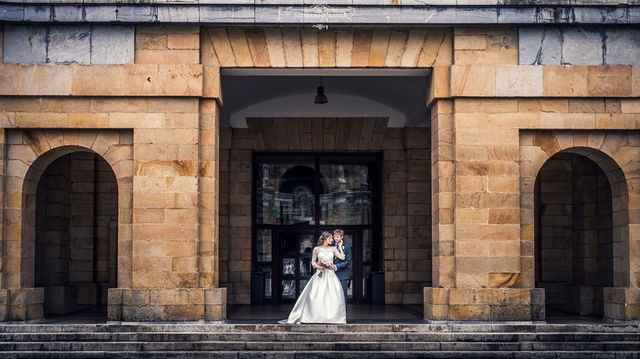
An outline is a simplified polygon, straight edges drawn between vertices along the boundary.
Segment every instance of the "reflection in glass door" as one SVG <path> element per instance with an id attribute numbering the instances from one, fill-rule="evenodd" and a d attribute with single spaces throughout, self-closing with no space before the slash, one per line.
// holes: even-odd
<path id="1" fill-rule="evenodd" d="M 366 302 L 370 295 L 366 284 L 369 274 L 382 268 L 381 250 L 380 177 L 379 155 L 361 155 L 259 154 L 254 159 L 254 192 L 253 225 L 254 230 L 253 261 L 253 280 L 260 283 L 252 283 L 252 290 L 261 292 L 254 293 L 273 303 L 290 302 L 295 300 L 314 271 L 311 265 L 312 250 L 321 232 L 339 228 L 345 230 L 345 243 L 351 258 L 348 265 L 338 272 L 338 276 L 347 285 L 348 300 L 354 302 Z"/>

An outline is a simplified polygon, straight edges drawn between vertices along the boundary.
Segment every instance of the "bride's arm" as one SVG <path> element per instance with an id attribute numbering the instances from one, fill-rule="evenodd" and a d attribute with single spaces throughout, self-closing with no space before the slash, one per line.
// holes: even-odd
<path id="1" fill-rule="evenodd" d="M 338 245 L 340 246 L 334 247 L 334 254 L 337 258 L 341 260 L 345 260 L 345 257 L 343 245 Z"/>
<path id="2" fill-rule="evenodd" d="M 324 267 L 319 264 L 317 260 L 318 247 L 315 247 L 312 253 L 312 257 L 311 264 L 313 268 L 318 269 L 324 269 Z"/>

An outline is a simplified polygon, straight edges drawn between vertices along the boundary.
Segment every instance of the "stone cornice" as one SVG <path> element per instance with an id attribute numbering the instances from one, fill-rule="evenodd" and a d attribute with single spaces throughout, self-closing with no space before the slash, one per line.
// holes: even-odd
<path id="1" fill-rule="evenodd" d="M 0 3 L 0 21 L 9 22 L 117 23 L 185 23 L 256 25 L 324 25 L 449 25 L 484 24 L 640 24 L 640 11 L 639 0 L 614 1 L 614 6 L 586 5 L 580 0 L 555 1 L 563 5 L 539 5 L 552 1 L 530 0 L 537 5 L 525 5 L 514 0 L 496 2 L 510 5 L 495 5 L 496 1 L 485 1 L 487 5 L 462 5 L 468 3 L 478 4 L 478 1 L 457 0 L 427 1 L 414 0 L 401 2 L 405 6 L 390 6 L 384 3 L 374 5 L 372 1 L 340 0 L 326 1 L 311 1 L 300 5 L 301 1 L 229 0 L 224 3 L 210 0 L 201 0 L 197 3 L 164 4 L 149 4 L 144 1 L 119 1 L 106 4 L 98 4 L 93 0 L 89 0 L 79 4 L 65 0 L 58 0 L 65 3 L 39 4 L 12 2 Z M 585 3 L 612 4 L 604 0 Z M 436 2 L 443 5 L 434 6 Z"/>
<path id="2" fill-rule="evenodd" d="M 39 1 L 29 0 L 0 0 L 0 3 L 61 4 L 73 4 L 78 5 L 87 4 L 114 4 L 121 5 L 126 4 L 139 5 L 143 4 L 178 5 L 205 5 L 209 4 L 226 5 L 290 5 L 294 4 L 315 5 L 384 6 L 608 6 L 631 5 L 640 5 L 640 0 L 43 0 Z"/>

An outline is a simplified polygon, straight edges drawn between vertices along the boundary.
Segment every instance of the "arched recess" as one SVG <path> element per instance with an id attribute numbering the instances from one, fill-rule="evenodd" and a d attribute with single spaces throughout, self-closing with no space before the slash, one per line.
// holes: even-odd
<path id="1" fill-rule="evenodd" d="M 619 181 L 612 187 L 609 180 L 622 177 L 621 170 L 616 166 L 606 173 L 597 162 L 585 156 L 581 150 L 569 149 L 556 154 L 546 161 L 536 177 L 535 188 L 535 221 L 536 287 L 545 289 L 545 300 L 548 316 L 563 314 L 597 316 L 604 316 L 604 288 L 617 286 L 623 286 L 628 277 L 624 271 L 614 272 L 614 266 L 623 267 L 627 256 L 621 249 L 614 256 L 614 246 L 625 247 L 624 236 L 616 235 L 628 229 L 628 216 L 624 208 L 614 211 L 613 202 L 626 203 L 624 183 Z"/>
<path id="2" fill-rule="evenodd" d="M 38 185 L 47 168 L 58 159 L 72 154 L 87 153 L 94 154 L 104 160 L 114 175 L 117 186 L 117 287 L 129 286 L 131 282 L 131 209 L 133 165 L 133 150 L 131 131 L 107 130 L 64 131 L 46 130 L 16 130 L 7 132 L 7 167 L 5 176 L 7 201 L 5 203 L 4 229 L 5 233 L 5 256 L 8 260 L 3 273 L 4 288 L 12 290 L 27 289 L 35 287 L 36 225 L 36 209 Z M 32 298 L 31 301 L 37 303 L 39 298 Z M 42 293 L 32 295 L 43 297 Z M 42 304 L 43 298 L 38 303 Z"/>
<path id="3" fill-rule="evenodd" d="M 612 259 L 613 263 L 612 286 L 618 289 L 638 287 L 636 267 L 640 258 L 633 254 L 640 241 L 634 230 L 640 222 L 638 201 L 640 177 L 640 165 L 639 161 L 640 149 L 637 145 L 636 133 L 613 132 L 606 134 L 594 132 L 542 131 L 528 131 L 521 133 L 520 150 L 521 224 L 522 282 L 533 287 L 536 282 L 536 241 L 539 237 L 536 212 L 536 181 L 544 165 L 555 156 L 576 156 L 593 162 L 604 174 L 611 188 L 612 228 Z M 614 313 L 611 304 L 625 306 L 624 289 L 615 299 L 605 298 L 605 317 L 612 318 L 622 316 Z"/>

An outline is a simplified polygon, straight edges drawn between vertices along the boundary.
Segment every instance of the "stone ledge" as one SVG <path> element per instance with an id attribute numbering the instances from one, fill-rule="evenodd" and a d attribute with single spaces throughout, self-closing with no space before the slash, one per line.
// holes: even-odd
<path id="1" fill-rule="evenodd" d="M 208 320 L 217 321 L 226 319 L 226 288 L 178 288 L 174 289 L 154 288 L 110 288 L 108 295 L 108 319 L 115 321 L 189 321 Z"/>
<path id="2" fill-rule="evenodd" d="M 451 66 L 450 92 L 453 97 L 564 97 L 640 97 L 640 68 L 626 65 L 600 66 L 524 65 L 472 65 L 466 66 L 455 65 Z"/>
<path id="3" fill-rule="evenodd" d="M 371 5 L 390 6 L 412 6 L 425 5 L 448 6 L 465 6 L 469 5 L 480 6 L 493 6 L 498 5 L 519 6 L 542 5 L 555 5 L 566 6 L 579 5 L 583 6 L 588 5 L 607 6 L 622 5 L 639 5 L 640 1 L 636 0 L 526 0 L 306 0 L 306 4 L 342 5 L 365 6 Z M 254 0 L 228 0 L 224 1 L 208 0 L 47 0 L 47 3 L 56 4 L 74 4 L 78 5 L 85 4 L 174 4 L 192 5 L 197 4 L 215 4 L 217 3 L 231 5 L 236 4 L 253 4 Z M 290 5 L 292 1 L 282 0 L 260 0 L 261 3 L 267 5 Z M 11 0 L 12 3 L 32 3 L 32 0 Z"/>
<path id="4" fill-rule="evenodd" d="M 618 6 L 586 5 L 567 0 L 560 5 L 551 4 L 539 5 L 540 1 L 530 0 L 530 4 L 524 6 L 513 0 L 454 0 L 432 0 L 433 6 L 426 6 L 423 0 L 388 0 L 384 3 L 357 3 L 341 0 L 332 0 L 332 4 L 317 3 L 313 1 L 301 4 L 280 4 L 276 1 L 267 1 L 262 4 L 240 0 L 221 2 L 206 0 L 184 4 L 137 4 L 117 4 L 113 2 L 97 6 L 94 1 L 72 2 L 50 5 L 36 5 L 18 2 L 0 4 L 0 21 L 15 22 L 38 22 L 44 19 L 48 22 L 91 23 L 119 22 L 124 23 L 190 23 L 213 24 L 227 23 L 248 24 L 382 24 L 390 25 L 401 24 L 556 24 L 640 24 L 640 7 L 626 5 Z M 497 7 L 496 2 L 503 3 Z"/>
<path id="5" fill-rule="evenodd" d="M 203 83 L 203 70 L 202 65 L 86 65 L 26 65 L 0 64 L 0 95 L 15 96 L 157 96 L 196 97 L 202 95 Z"/>
<path id="6" fill-rule="evenodd" d="M 534 288 L 441 288 L 425 287 L 424 292 L 424 319 L 441 321 L 445 320 L 456 321 L 533 321 L 544 320 L 545 316 L 544 297 L 544 289 Z"/>

